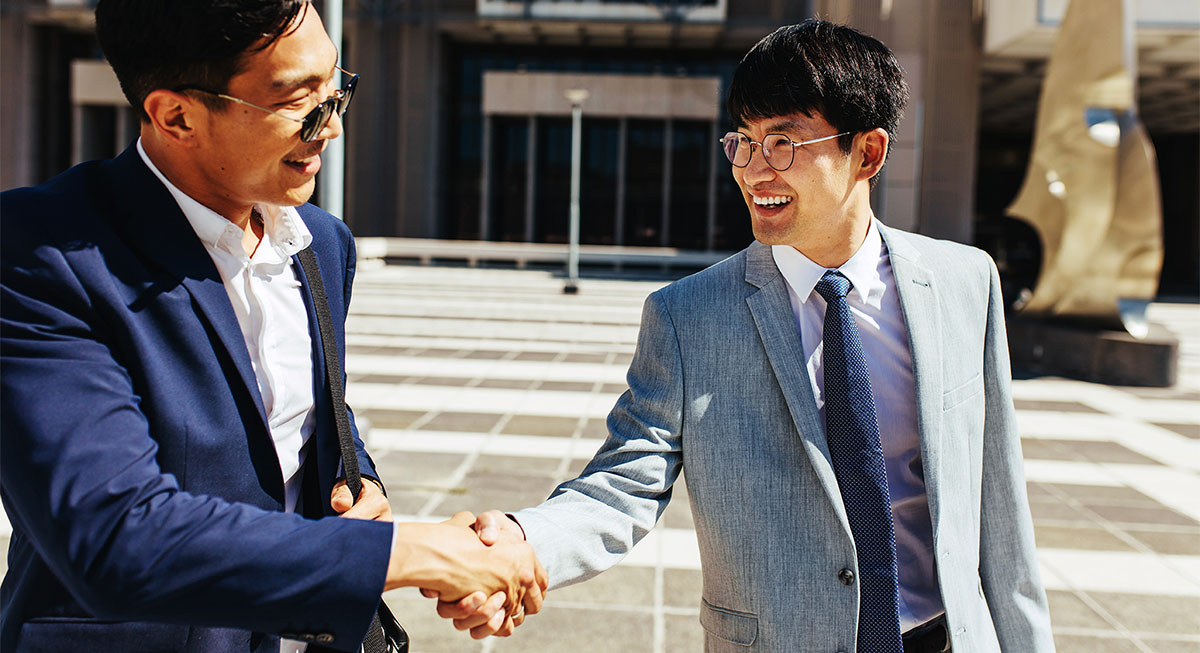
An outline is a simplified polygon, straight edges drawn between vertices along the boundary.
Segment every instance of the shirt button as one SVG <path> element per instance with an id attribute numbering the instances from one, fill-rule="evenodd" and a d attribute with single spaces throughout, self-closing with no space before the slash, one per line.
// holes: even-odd
<path id="1" fill-rule="evenodd" d="M 853 584 L 855 578 L 854 574 L 849 568 L 844 568 L 838 572 L 837 576 L 840 582 L 847 586 Z"/>

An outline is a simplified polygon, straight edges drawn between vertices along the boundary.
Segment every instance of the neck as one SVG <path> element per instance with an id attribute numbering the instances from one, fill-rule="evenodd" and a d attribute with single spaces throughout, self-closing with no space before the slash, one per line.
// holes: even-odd
<path id="1" fill-rule="evenodd" d="M 809 241 L 801 245 L 793 245 L 796 249 L 818 265 L 831 269 L 840 267 L 858 251 L 865 239 L 874 216 L 869 204 L 869 195 L 858 201 L 847 202 L 840 216 L 829 219 L 820 233 L 809 234 Z M 859 199 L 856 193 L 853 199 Z"/>
<path id="2" fill-rule="evenodd" d="M 253 205 L 237 201 L 224 195 L 221 189 L 214 186 L 188 156 L 190 150 L 175 145 L 161 138 L 152 126 L 143 124 L 140 135 L 142 146 L 149 158 L 165 177 L 181 191 L 198 202 L 246 231 L 254 229 L 251 219 Z"/>

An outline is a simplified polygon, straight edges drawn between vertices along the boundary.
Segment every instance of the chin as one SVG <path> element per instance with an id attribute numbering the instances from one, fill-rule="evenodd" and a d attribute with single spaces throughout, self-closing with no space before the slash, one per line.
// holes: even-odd
<path id="1" fill-rule="evenodd" d="M 307 202 L 311 197 L 315 190 L 315 180 L 310 181 L 299 187 L 288 190 L 285 195 L 285 200 L 279 203 L 280 205 L 287 206 L 299 206 Z"/>

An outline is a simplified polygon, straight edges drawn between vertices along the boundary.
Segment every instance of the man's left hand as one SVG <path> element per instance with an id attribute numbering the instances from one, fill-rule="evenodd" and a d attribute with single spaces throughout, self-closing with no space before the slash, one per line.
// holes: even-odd
<path id="1" fill-rule="evenodd" d="M 353 501 L 345 480 L 341 480 L 334 486 L 331 497 L 331 508 L 342 517 L 366 520 L 375 520 L 391 522 L 393 519 L 390 505 L 380 486 L 370 478 L 362 478 L 362 490 L 359 495 L 357 502 Z"/>

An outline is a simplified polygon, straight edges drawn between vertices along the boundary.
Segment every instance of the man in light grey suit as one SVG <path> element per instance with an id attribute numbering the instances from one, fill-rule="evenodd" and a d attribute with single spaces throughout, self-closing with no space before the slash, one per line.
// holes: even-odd
<path id="1" fill-rule="evenodd" d="M 736 128 L 721 141 L 750 212 L 756 243 L 725 261 L 654 293 L 647 300 L 628 388 L 607 419 L 611 435 L 579 478 L 561 484 L 546 503 L 511 516 L 487 512 L 477 524 L 484 542 L 525 535 L 549 573 L 552 587 L 582 581 L 616 564 L 652 528 L 671 497 L 672 484 L 685 469 L 702 561 L 703 598 L 700 616 L 708 651 L 1052 651 L 1047 603 L 1037 567 L 1014 410 L 1000 286 L 994 263 L 979 249 L 891 229 L 875 220 L 869 204 L 869 189 L 883 166 L 908 94 L 899 65 L 884 44 L 848 28 L 814 20 L 777 30 L 757 44 L 740 63 L 730 88 L 729 113 Z M 478 637 L 496 632 L 484 622 L 493 614 L 461 604 L 442 604 L 439 611 Z M 844 462 L 860 456 L 879 470 Z"/>

